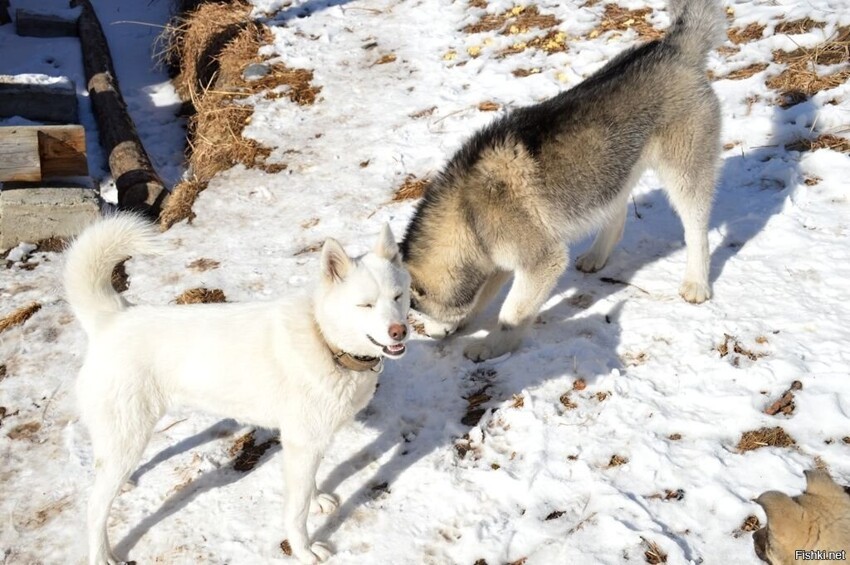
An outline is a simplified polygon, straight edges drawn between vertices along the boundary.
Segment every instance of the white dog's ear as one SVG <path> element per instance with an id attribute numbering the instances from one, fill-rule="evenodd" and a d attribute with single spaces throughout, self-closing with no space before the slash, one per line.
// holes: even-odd
<path id="1" fill-rule="evenodd" d="M 330 282 L 341 282 L 344 280 L 352 266 L 352 262 L 338 241 L 332 238 L 328 238 L 322 247 L 321 258 L 322 273 L 324 278 Z"/>
<path id="2" fill-rule="evenodd" d="M 374 248 L 374 253 L 379 256 L 399 265 L 401 260 L 399 249 L 394 236 L 388 223 L 384 223 Z"/>

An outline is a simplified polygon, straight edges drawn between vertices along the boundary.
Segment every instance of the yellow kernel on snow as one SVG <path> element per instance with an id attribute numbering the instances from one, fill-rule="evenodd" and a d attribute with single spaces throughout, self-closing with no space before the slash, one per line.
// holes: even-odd
<path id="1" fill-rule="evenodd" d="M 452 51 L 449 51 L 443 55 L 443 60 L 449 61 L 453 60 L 457 57 L 457 53 L 455 51 L 451 50 Z"/>

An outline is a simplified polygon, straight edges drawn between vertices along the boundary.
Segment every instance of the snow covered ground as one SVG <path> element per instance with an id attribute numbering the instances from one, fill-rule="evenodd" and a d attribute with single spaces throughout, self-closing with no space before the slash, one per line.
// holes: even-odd
<path id="1" fill-rule="evenodd" d="M 764 82 L 784 69 L 770 53 L 816 45 L 850 23 L 846 0 L 729 2 L 730 26 L 765 25 L 755 40 L 711 54 L 708 68 L 719 78 L 758 62 L 770 65 L 746 79 L 714 82 L 723 105 L 725 149 L 711 227 L 713 300 L 696 307 L 675 294 L 685 265 L 681 226 L 652 174 L 645 176 L 636 190 L 623 241 L 601 273 L 566 272 L 523 347 L 505 360 L 475 365 L 462 357 L 465 335 L 441 343 L 418 337 L 402 360 L 387 364 L 376 398 L 353 425 L 341 431 L 319 470 L 319 484 L 343 498 L 338 515 L 310 519 L 309 529 L 336 547 L 336 564 L 606 564 L 651 562 L 654 543 L 669 563 L 758 564 L 749 532 L 738 531 L 748 516 L 765 517 L 752 499 L 765 490 L 802 491 L 804 469 L 826 465 L 840 484 L 850 484 L 850 200 L 850 157 L 834 150 L 788 151 L 785 144 L 820 134 L 846 135 L 850 114 L 847 83 L 784 109 Z M 393 192 L 409 174 L 421 178 L 434 174 L 467 136 L 505 109 L 541 100 L 575 84 L 639 38 L 635 31 L 597 31 L 606 4 L 571 0 L 539 2 L 539 10 L 560 20 L 553 28 L 465 33 L 463 27 L 514 7 L 510 1 L 425 0 L 305 0 L 254 0 L 255 15 L 272 26 L 276 43 L 265 50 L 291 67 L 311 68 L 321 96 L 313 106 L 259 98 L 246 134 L 275 149 L 271 158 L 288 166 L 277 175 L 239 166 L 216 177 L 194 206 L 197 218 L 164 234 L 174 250 L 164 257 L 131 259 L 129 300 L 165 304 L 190 287 L 220 288 L 231 301 L 265 300 L 308 287 L 317 267 L 316 253 L 298 252 L 333 235 L 353 253 L 364 252 L 382 223 L 389 220 L 399 239 L 413 211 L 413 201 L 391 202 Z M 84 562 L 83 508 L 92 470 L 87 434 L 74 415 L 73 382 L 86 342 L 60 293 L 61 255 L 17 249 L 0 272 L 0 316 L 36 300 L 42 307 L 29 321 L 0 333 L 0 553 L 8 564 Z M 246 427 L 213 415 L 182 411 L 164 417 L 133 480 L 112 509 L 112 541 L 139 563 L 287 563 L 282 551 L 282 454 L 274 443 L 249 473 L 233 468 Z M 178 102 L 163 73 L 151 69 L 149 49 L 157 28 L 123 21 L 161 25 L 167 20 L 167 1 L 94 1 L 108 35 L 125 96 L 153 159 L 169 183 L 179 179 L 183 128 L 173 116 Z M 75 40 L 19 38 L 6 26 L 0 28 L 0 74 L 58 73 L 84 85 Z M 739 451 L 742 433 L 781 426 L 796 445 Z M 662 30 L 668 23 L 664 1 L 619 0 L 624 9 L 652 8 L 647 21 Z M 506 49 L 550 32 L 568 48 L 550 54 L 533 46 L 502 56 Z M 802 383 L 791 415 L 763 413 L 796 379 Z M 825 24 L 802 34 L 774 33 L 775 24 L 806 17 Z M 90 132 L 92 163 L 102 157 Z M 478 110 L 483 101 L 498 104 L 496 113 Z M 273 437 L 273 432 L 256 431 L 257 445 Z"/>

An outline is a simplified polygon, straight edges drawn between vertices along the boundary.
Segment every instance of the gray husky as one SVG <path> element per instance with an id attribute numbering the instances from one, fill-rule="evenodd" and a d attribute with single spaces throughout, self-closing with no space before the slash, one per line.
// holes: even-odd
<path id="1" fill-rule="evenodd" d="M 412 279 L 411 306 L 422 314 L 426 333 L 438 339 L 456 330 L 484 308 L 512 274 L 513 283 L 500 312 L 498 328 L 465 349 L 465 356 L 477 362 L 514 351 L 568 264 L 566 243 L 573 242 L 592 230 L 602 227 L 588 252 L 578 258 L 576 267 L 583 272 L 600 270 L 623 233 L 630 190 L 648 166 L 657 171 L 683 223 L 688 262 L 680 293 L 688 302 L 700 303 L 710 298 L 707 232 L 718 162 L 720 123 L 719 103 L 704 72 L 706 55 L 722 35 L 725 20 L 717 0 L 672 0 L 672 24 L 664 38 L 623 52 L 583 83 L 537 105 L 517 109 L 474 134 L 427 189 L 408 228 L 401 248 Z"/>

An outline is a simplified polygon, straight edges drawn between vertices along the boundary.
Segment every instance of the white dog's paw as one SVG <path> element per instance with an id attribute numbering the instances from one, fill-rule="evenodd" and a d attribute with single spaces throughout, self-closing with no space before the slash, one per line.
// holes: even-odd
<path id="1" fill-rule="evenodd" d="M 683 299 L 690 303 L 696 303 L 696 304 L 704 302 L 711 297 L 711 291 L 709 285 L 706 283 L 690 281 L 684 281 L 680 287 L 679 293 Z"/>
<path id="2" fill-rule="evenodd" d="M 337 496 L 331 493 L 318 492 L 311 501 L 310 506 L 310 512 L 314 514 L 332 514 L 339 508 L 339 500 Z"/>
<path id="3" fill-rule="evenodd" d="M 575 263 L 576 269 L 585 273 L 593 273 L 598 271 L 603 268 L 607 261 L 607 258 L 591 251 L 588 252 L 578 257 Z"/>
<path id="4" fill-rule="evenodd" d="M 513 351 L 519 346 L 521 340 L 504 331 L 499 330 L 495 330 L 483 339 L 474 341 L 467 346 L 464 350 L 464 356 L 474 362 L 481 362 L 487 360 L 496 358 Z"/>
<path id="5" fill-rule="evenodd" d="M 320 542 L 315 542 L 308 548 L 306 547 L 297 551 L 293 547 L 293 555 L 302 563 L 309 565 L 320 563 L 327 561 L 333 553 L 329 546 L 327 544 Z"/>

